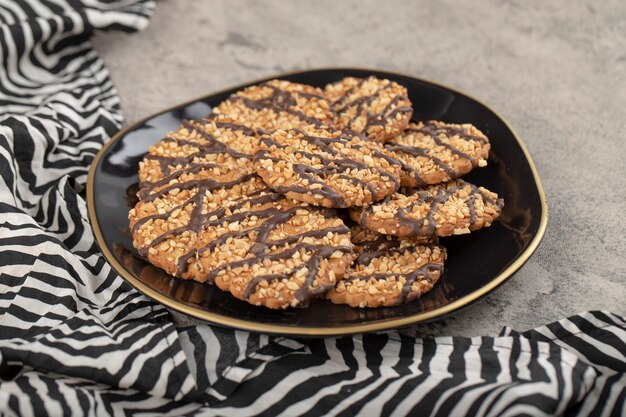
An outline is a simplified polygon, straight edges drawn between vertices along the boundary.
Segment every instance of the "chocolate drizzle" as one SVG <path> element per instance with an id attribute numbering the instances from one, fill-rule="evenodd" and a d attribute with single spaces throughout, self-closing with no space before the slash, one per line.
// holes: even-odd
<path id="1" fill-rule="evenodd" d="M 184 120 L 181 125 L 190 131 L 195 131 L 201 134 L 209 143 L 209 145 L 199 149 L 207 153 L 220 153 L 227 154 L 235 158 L 252 159 L 252 155 L 246 153 L 242 153 L 234 149 L 232 143 L 230 146 L 220 141 L 210 134 L 205 129 L 201 128 L 208 123 L 215 123 L 217 128 L 236 130 L 240 131 L 245 135 L 249 137 L 255 137 L 255 132 L 251 129 L 249 127 L 232 123 L 220 122 L 213 117 L 209 116 L 209 117 L 201 121 Z"/>
<path id="2" fill-rule="evenodd" d="M 337 109 L 343 110 L 347 108 L 344 104 L 352 93 L 356 90 L 360 88 L 366 80 L 366 79 L 362 78 L 364 79 L 358 79 L 356 84 L 347 90 L 336 100 L 332 103 L 334 108 Z M 344 105 L 342 107 L 338 107 L 342 105 Z"/>
<path id="3" fill-rule="evenodd" d="M 182 166 L 184 171 L 191 173 L 197 172 L 202 168 L 197 168 L 200 164 L 193 161 L 203 160 L 209 155 L 227 155 L 235 159 L 252 159 L 252 155 L 240 152 L 223 143 L 207 132 L 202 127 L 209 123 L 215 123 L 216 127 L 221 128 L 241 131 L 245 136 L 254 137 L 255 133 L 252 129 L 242 125 L 218 121 L 215 116 L 210 116 L 200 121 L 183 120 L 180 125 L 191 132 L 198 132 L 206 142 L 204 143 L 192 140 L 175 137 L 169 135 L 162 139 L 160 143 L 175 143 L 180 146 L 188 146 L 198 149 L 197 151 L 185 156 L 176 157 L 172 157 L 150 154 L 145 155 L 144 159 L 158 161 L 161 173 L 164 177 L 177 176 L 182 170 L 178 170 L 172 175 L 172 167 Z M 144 188 L 152 187 L 157 183 L 146 182 L 142 182 L 139 187 Z M 206 163 L 203 168 L 210 168 L 218 165 L 209 165 L 212 163 Z"/>
<path id="4" fill-rule="evenodd" d="M 420 133 L 433 139 L 436 145 L 444 147 L 460 158 L 469 160 L 472 166 L 478 166 L 478 161 L 475 156 L 464 152 L 441 138 L 441 134 L 449 138 L 456 136 L 461 139 L 467 141 L 475 141 L 485 145 L 489 143 L 486 137 L 470 134 L 466 127 L 439 123 L 434 121 L 427 121 L 418 125 L 412 124 L 405 130 L 404 135 L 418 133 Z M 432 148 L 406 145 L 392 139 L 391 142 L 387 142 L 384 146 L 388 149 L 400 155 L 405 154 L 417 157 L 422 157 L 427 158 L 447 174 L 449 180 L 457 178 L 465 173 L 457 169 L 451 164 L 445 162 L 438 158 Z M 406 163 L 402 161 L 402 168 L 404 173 L 412 176 L 415 180 L 414 186 L 419 187 L 429 184 L 421 177 L 419 170 L 413 168 Z"/>
<path id="5" fill-rule="evenodd" d="M 469 229 L 477 222 L 475 203 L 478 196 L 487 204 L 496 206 L 498 210 L 502 210 L 504 203 L 502 198 L 495 200 L 474 185 L 461 180 L 457 180 L 445 190 L 439 186 L 437 192 L 433 194 L 432 191 L 422 190 L 415 190 L 411 197 L 417 198 L 413 202 L 405 207 L 398 208 L 395 217 L 398 227 L 411 231 L 403 234 L 414 236 L 435 236 L 437 232 L 437 222 L 434 217 L 440 207 L 458 191 L 469 186 L 470 190 L 469 194 L 466 200 L 466 204 L 469 210 Z M 362 210 L 359 219 L 360 224 L 365 227 L 368 218 L 373 215 L 374 205 Z M 421 218 L 416 219 L 408 215 L 417 206 L 428 206 L 428 212 Z M 390 197 L 377 204 L 383 205 L 389 202 Z"/>
<path id="6" fill-rule="evenodd" d="M 449 137 L 457 135 L 463 139 L 467 140 L 471 140 L 483 143 L 488 143 L 488 138 L 470 134 L 467 128 L 462 126 L 453 126 L 449 124 L 438 124 L 434 121 L 423 122 L 423 127 L 410 127 L 406 130 L 409 132 L 419 132 L 437 139 L 441 133 Z"/>
<path id="7" fill-rule="evenodd" d="M 432 250 L 438 247 L 443 251 L 446 249 L 434 243 L 428 243 L 418 244 L 408 238 L 399 238 L 386 235 L 379 235 L 373 240 L 367 240 L 360 242 L 352 241 L 355 245 L 355 250 L 359 255 L 354 262 L 352 272 L 355 267 L 361 266 L 365 267 L 371 264 L 374 259 L 385 257 L 403 256 L 409 254 L 416 254 L 419 258 L 419 252 L 425 248 Z M 358 280 L 367 281 L 372 279 L 377 280 L 388 280 L 393 277 L 398 280 L 404 277 L 404 283 L 398 299 L 398 303 L 405 303 L 411 291 L 411 285 L 419 279 L 426 279 L 431 285 L 435 279 L 443 273 L 443 256 L 440 262 L 430 262 L 417 266 L 409 272 L 404 273 L 389 271 L 363 275 L 358 273 L 353 272 L 344 277 L 343 281 L 350 282 Z"/>
<path id="8" fill-rule="evenodd" d="M 398 303 L 403 303 L 407 301 L 408 296 L 410 293 L 412 284 L 420 278 L 426 279 L 429 283 L 433 284 L 434 279 L 433 277 L 436 272 L 443 273 L 443 263 L 427 263 L 406 274 L 392 273 L 378 273 L 366 275 L 350 276 L 344 278 L 344 281 L 364 280 L 364 282 L 373 278 L 377 280 L 387 280 L 392 276 L 405 278 L 405 282 L 402 288 L 399 298 Z"/>
<path id="9" fill-rule="evenodd" d="M 363 128 L 359 132 L 367 133 L 370 127 L 377 126 L 385 126 L 389 120 L 394 120 L 397 114 L 402 113 L 412 113 L 413 109 L 410 105 L 398 105 L 402 101 L 409 103 L 408 97 L 404 95 L 396 95 L 385 107 L 381 113 L 374 113 L 369 110 L 373 102 L 378 99 L 383 91 L 392 87 L 395 83 L 389 82 L 383 86 L 378 88 L 375 92 L 369 95 L 361 96 L 355 98 L 350 101 L 347 101 L 350 96 L 361 88 L 366 79 L 360 79 L 356 84 L 344 92 L 342 96 L 332 104 L 340 120 L 345 113 L 351 109 L 355 109 L 355 116 L 343 122 L 343 128 L 349 130 L 354 130 L 354 121 L 360 117 L 364 116 L 366 120 Z"/>
<path id="10" fill-rule="evenodd" d="M 317 118 L 309 116 L 300 110 L 295 96 L 300 96 L 307 99 L 315 99 L 327 101 L 325 97 L 319 94 L 307 93 L 299 91 L 291 91 L 283 90 L 271 84 L 271 81 L 259 85 L 259 87 L 263 87 L 273 90 L 269 96 L 259 99 L 252 99 L 245 96 L 244 93 L 237 93 L 230 96 L 226 101 L 231 102 L 239 102 L 250 109 L 258 111 L 262 111 L 268 109 L 278 114 L 285 113 L 294 116 L 300 120 L 316 127 L 320 127 L 324 125 L 323 121 Z M 254 126 L 262 128 L 265 126 Z"/>
<path id="11" fill-rule="evenodd" d="M 396 191 L 399 187 L 400 183 L 397 177 L 378 166 L 357 161 L 351 158 L 340 155 L 332 145 L 337 144 L 359 151 L 363 150 L 367 144 L 367 139 L 355 132 L 345 131 L 333 137 L 323 137 L 310 135 L 300 130 L 292 129 L 297 133 L 299 138 L 319 148 L 320 153 L 313 153 L 302 150 L 295 151 L 296 154 L 323 165 L 323 168 L 316 168 L 309 164 L 293 163 L 292 168 L 299 178 L 309 182 L 309 186 L 300 185 L 278 186 L 273 187 L 277 192 L 282 193 L 292 192 L 304 194 L 310 193 L 319 195 L 331 201 L 333 207 L 344 208 L 352 205 L 338 190 L 328 184 L 325 180 L 330 177 L 336 177 L 349 181 L 356 187 L 368 191 L 375 202 L 379 193 L 374 184 L 365 181 L 350 174 L 350 170 L 376 170 L 381 177 L 388 178 L 394 185 Z M 381 151 L 370 149 L 374 157 L 384 159 L 391 165 L 402 165 L 401 161 L 395 159 Z M 255 155 L 254 160 L 270 160 L 277 163 L 283 159 L 271 157 L 271 150 L 261 149 Z M 278 143 L 269 136 L 264 136 L 260 142 L 269 149 L 274 146 L 278 148 L 285 148 L 282 144 Z M 311 183 L 322 186 L 315 189 L 310 187 Z M 352 139 L 358 138 L 362 141 L 362 145 Z M 330 155 L 325 157 L 321 152 Z"/>
<path id="12" fill-rule="evenodd" d="M 457 178 L 460 174 L 457 170 L 442 161 L 437 157 L 430 154 L 431 149 L 425 148 L 408 146 L 390 143 L 386 143 L 384 147 L 394 152 L 408 154 L 415 157 L 427 157 L 448 174 L 449 178 Z M 410 173 L 414 176 L 417 186 L 428 185 L 421 177 L 419 171 L 414 169 L 403 161 L 401 161 L 403 172 Z"/>
<path id="13" fill-rule="evenodd" d="M 220 181 L 212 178 L 200 179 L 195 179 L 183 182 L 176 182 L 156 191 L 151 187 L 144 188 L 139 191 L 138 195 L 142 201 L 147 202 L 153 201 L 158 198 L 168 194 L 174 189 L 187 190 L 195 188 L 199 188 L 204 192 L 211 191 L 222 188 L 231 188 L 239 184 L 257 177 L 256 173 L 251 173 L 242 175 L 235 179 L 230 181 Z"/>
<path id="14" fill-rule="evenodd" d="M 241 131 L 244 135 L 249 136 L 255 136 L 255 131 L 247 126 L 242 125 L 230 122 L 220 121 L 221 115 L 217 114 L 212 114 L 198 122 L 203 124 L 210 123 L 215 123 L 216 127 L 221 129 L 223 128 L 233 130 Z"/>

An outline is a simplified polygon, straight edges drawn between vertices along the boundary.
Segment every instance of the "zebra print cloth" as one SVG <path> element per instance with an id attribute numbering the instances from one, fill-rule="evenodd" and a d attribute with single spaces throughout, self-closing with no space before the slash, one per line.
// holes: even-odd
<path id="1" fill-rule="evenodd" d="M 94 30 L 138 31 L 146 26 L 155 4 L 146 0 L 0 0 L 0 415 L 178 416 L 253 415 L 431 415 L 512 415 L 626 415 L 626 320 L 609 312 L 588 312 L 522 334 L 506 328 L 499 337 L 458 338 L 454 337 L 420 338 L 408 331 L 337 338 L 297 340 L 205 326 L 175 329 L 166 309 L 139 294 L 112 271 L 99 252 L 87 220 L 84 191 L 89 163 L 103 143 L 122 125 L 119 99 L 103 63 L 88 41 Z"/>
<path id="2" fill-rule="evenodd" d="M 302 341 L 253 335 L 244 332 L 220 330 L 206 326 L 184 329 L 181 338 L 199 387 L 210 387 L 206 392 L 213 407 L 207 414 L 247 416 L 266 415 L 411 416 L 515 416 L 519 415 L 622 416 L 626 413 L 626 320 L 609 312 L 588 312 L 522 334 L 505 328 L 499 337 L 456 337 L 416 338 L 401 332 Z M 220 350 L 215 346 L 228 347 Z"/>

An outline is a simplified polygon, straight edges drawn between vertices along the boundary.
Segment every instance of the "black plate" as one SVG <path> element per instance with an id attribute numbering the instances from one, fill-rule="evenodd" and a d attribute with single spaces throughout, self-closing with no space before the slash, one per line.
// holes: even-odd
<path id="1" fill-rule="evenodd" d="M 405 86 L 413 103 L 415 119 L 435 119 L 457 123 L 472 123 L 489 136 L 492 146 L 488 166 L 463 177 L 473 183 L 486 187 L 505 199 L 505 206 L 501 216 L 491 227 L 469 235 L 457 236 L 440 240 L 448 250 L 448 259 L 443 276 L 432 291 L 417 301 L 394 308 L 356 309 L 321 301 L 312 304 L 309 308 L 274 311 L 240 301 L 214 287 L 177 279 L 137 258 L 129 231 L 127 215 L 136 189 L 138 164 L 150 145 L 158 141 L 169 131 L 176 130 L 182 119 L 205 117 L 211 108 L 240 88 L 266 80 L 261 80 L 217 93 L 163 111 L 138 122 L 118 133 L 98 154 L 90 170 L 88 189 L 89 216 L 98 242 L 105 256 L 117 272 L 140 291 L 173 309 L 219 324 L 248 330 L 295 335 L 339 335 L 393 328 L 436 318 L 465 306 L 490 292 L 514 273 L 530 256 L 541 240 L 547 223 L 547 207 L 544 194 L 532 160 L 521 141 L 506 122 L 487 106 L 464 94 L 446 87 L 408 76 L 372 70 L 350 69 L 320 69 L 271 77 L 319 86 L 350 76 L 362 77 L 372 75 L 393 80 Z"/>

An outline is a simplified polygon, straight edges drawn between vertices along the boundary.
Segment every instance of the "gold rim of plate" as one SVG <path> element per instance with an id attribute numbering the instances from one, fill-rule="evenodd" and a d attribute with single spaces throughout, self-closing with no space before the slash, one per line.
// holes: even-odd
<path id="1" fill-rule="evenodd" d="M 105 144 L 92 161 L 89 171 L 87 185 L 87 198 L 89 219 L 97 242 L 105 258 L 122 277 L 142 293 L 166 306 L 178 311 L 216 324 L 249 331 L 288 335 L 315 336 L 334 336 L 379 331 L 402 327 L 433 319 L 460 309 L 493 290 L 509 278 L 527 261 L 537 248 L 545 233 L 548 220 L 548 206 L 544 190 L 534 163 L 525 145 L 506 119 L 485 103 L 458 89 L 410 75 L 392 71 L 360 68 L 337 68 L 329 67 L 289 72 L 231 87 L 187 101 L 157 112 L 142 119 L 119 131 Z M 482 105 L 503 121 L 520 146 L 530 166 L 540 196 L 541 206 L 541 221 L 536 235 L 523 253 L 506 269 L 486 285 L 444 306 L 428 311 L 404 317 L 375 322 L 337 327 L 304 327 L 259 323 L 230 317 L 206 311 L 196 307 L 186 305 L 178 301 L 165 296 L 139 280 L 127 271 L 111 252 L 103 238 L 100 226 L 97 221 L 93 192 L 93 185 L 95 170 L 106 150 L 128 131 L 150 119 L 165 112 L 192 104 L 205 98 L 233 89 L 240 89 L 247 85 L 260 83 L 265 80 L 316 71 L 333 71 L 331 70 L 381 72 L 410 78 L 446 89 L 465 96 Z"/>

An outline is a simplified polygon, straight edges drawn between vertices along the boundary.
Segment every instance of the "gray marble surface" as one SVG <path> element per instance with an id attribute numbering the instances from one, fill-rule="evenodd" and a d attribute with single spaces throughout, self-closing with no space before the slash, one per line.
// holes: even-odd
<path id="1" fill-rule="evenodd" d="M 296 2 L 211 0 L 171 0 L 159 2 L 151 24 L 145 32 L 129 35 L 116 33 L 100 35 L 93 41 L 105 59 L 120 93 L 127 123 L 183 101 L 223 88 L 285 71 L 331 66 L 353 66 L 386 69 L 410 74 L 453 86 L 485 101 L 508 120 L 527 145 L 541 176 L 550 208 L 548 228 L 541 246 L 521 270 L 493 294 L 447 319 L 415 327 L 417 334 L 446 335 L 496 335 L 505 324 L 521 331 L 586 310 L 603 309 L 626 315 L 626 141 L 624 137 L 626 117 L 626 1 L 553 1 L 549 2 L 495 1 L 467 2 L 455 1 L 334 1 Z M 193 324 L 194 320 L 178 314 L 174 316 L 180 324 Z"/>

